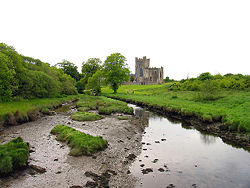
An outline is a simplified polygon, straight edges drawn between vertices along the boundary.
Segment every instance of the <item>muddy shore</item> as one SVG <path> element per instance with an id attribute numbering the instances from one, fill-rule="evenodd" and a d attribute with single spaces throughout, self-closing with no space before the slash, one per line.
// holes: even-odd
<path id="1" fill-rule="evenodd" d="M 134 116 L 126 115 L 129 120 L 117 120 L 117 114 L 106 116 L 101 120 L 90 122 L 80 122 L 71 120 L 70 115 L 75 110 L 71 110 L 66 113 L 56 113 L 58 115 L 42 117 L 36 121 L 30 122 L 15 126 L 5 128 L 1 133 L 0 138 L 0 142 L 4 143 L 20 135 L 25 142 L 29 142 L 31 150 L 28 169 L 16 172 L 9 177 L 0 179 L 0 187 L 20 188 L 41 187 L 76 187 L 95 186 L 104 187 L 108 183 L 110 187 L 133 187 L 137 180 L 129 172 L 129 167 L 135 157 L 139 155 L 141 146 L 142 133 L 143 129 Z M 51 129 L 57 124 L 64 124 L 95 136 L 101 136 L 108 141 L 108 147 L 103 151 L 96 153 L 92 156 L 85 156 L 77 157 L 69 156 L 69 147 L 65 144 L 57 141 L 54 135 L 49 134 Z M 35 168 L 40 168 L 42 172 Z"/>
<path id="2" fill-rule="evenodd" d="M 155 112 L 161 115 L 171 117 L 169 118 L 174 118 L 182 121 L 182 123 L 186 126 L 192 126 L 196 128 L 197 130 L 220 137 L 224 142 L 229 144 L 235 147 L 241 147 L 249 151 L 250 153 L 250 138 L 249 134 L 240 133 L 236 132 L 231 132 L 227 130 L 226 130 L 221 121 L 213 122 L 206 122 L 199 119 L 198 117 L 194 116 L 188 116 L 184 115 L 180 112 L 176 111 L 168 111 L 168 109 L 163 107 L 146 104 L 142 102 L 130 100 L 131 99 L 124 99 L 117 97 L 109 97 L 111 98 L 140 106 L 141 107 L 146 108 L 153 112 Z"/>

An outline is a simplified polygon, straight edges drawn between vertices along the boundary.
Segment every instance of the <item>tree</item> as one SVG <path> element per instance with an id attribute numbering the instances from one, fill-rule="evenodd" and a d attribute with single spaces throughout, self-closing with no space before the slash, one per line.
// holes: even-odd
<path id="1" fill-rule="evenodd" d="M 117 90 L 122 83 L 126 81 L 128 81 L 130 72 L 128 68 L 127 69 L 127 64 L 125 63 L 126 59 L 124 56 L 119 53 L 114 53 L 107 57 L 103 66 L 103 68 L 104 82 L 109 85 L 110 85 L 114 92 L 115 94 L 117 91 Z"/>
<path id="2" fill-rule="evenodd" d="M 83 78 L 87 78 L 92 77 L 93 73 L 94 75 L 96 71 L 100 69 L 102 62 L 99 58 L 90 58 L 86 61 L 88 62 L 83 62 L 82 65 L 82 70 Z"/>
<path id="3" fill-rule="evenodd" d="M 101 92 L 101 78 L 102 74 L 100 70 L 98 70 L 93 76 L 88 79 L 88 83 L 86 87 L 89 89 L 92 89 L 94 95 L 99 95 Z"/>
<path id="4" fill-rule="evenodd" d="M 76 84 L 77 89 L 79 93 L 82 93 L 85 88 L 85 87 L 88 82 L 89 78 L 93 76 L 98 70 L 100 70 L 101 65 L 102 61 L 98 58 L 89 58 L 87 61 L 82 63 L 82 78 Z"/>
<path id="5" fill-rule="evenodd" d="M 66 60 L 63 60 L 63 62 L 58 63 L 55 65 L 60 67 L 58 68 L 61 68 L 64 72 L 65 73 L 69 75 L 77 81 L 81 80 L 80 79 L 80 75 L 77 69 L 77 66 L 74 65 L 74 63 L 72 63 Z"/>
<path id="6" fill-rule="evenodd" d="M 213 79 L 213 76 L 208 72 L 207 72 L 200 74 L 197 78 L 199 79 L 197 80 L 206 81 L 204 80 L 209 80 Z"/>
<path id="7" fill-rule="evenodd" d="M 10 101 L 12 97 L 12 87 L 10 83 L 13 78 L 13 76 L 10 70 L 9 70 L 6 62 L 8 61 L 8 57 L 2 53 L 0 51 L 0 102 Z"/>

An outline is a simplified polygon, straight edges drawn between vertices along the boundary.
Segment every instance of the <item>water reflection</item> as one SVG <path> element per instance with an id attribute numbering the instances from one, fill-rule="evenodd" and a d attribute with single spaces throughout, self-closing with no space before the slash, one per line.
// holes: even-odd
<path id="1" fill-rule="evenodd" d="M 207 145 L 213 144 L 216 143 L 216 137 L 211 135 L 204 134 L 200 134 L 200 137 L 203 143 Z"/>
<path id="2" fill-rule="evenodd" d="M 249 187 L 250 183 L 249 179 L 250 175 L 250 154 L 242 149 L 238 149 L 226 144 L 219 138 L 211 135 L 203 134 L 184 122 L 174 119 L 161 116 L 147 111 L 134 105 L 129 105 L 135 108 L 134 109 L 140 126 L 144 132 L 142 139 L 142 148 L 141 153 L 131 167 L 130 170 L 133 175 L 141 179 L 137 187 L 144 187 L 142 188 L 153 187 L 166 187 L 170 184 L 173 184 L 177 187 L 191 187 L 194 185 L 198 187 Z M 148 171 L 147 175 L 142 173 Z"/>

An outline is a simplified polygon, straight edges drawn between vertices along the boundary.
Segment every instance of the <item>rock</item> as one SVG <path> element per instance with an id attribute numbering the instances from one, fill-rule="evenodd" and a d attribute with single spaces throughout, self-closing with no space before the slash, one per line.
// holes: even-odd
<path id="1" fill-rule="evenodd" d="M 61 174 L 63 172 L 59 171 L 57 172 L 55 173 L 57 174 Z"/>
<path id="2" fill-rule="evenodd" d="M 31 149 L 30 148 L 29 153 L 32 153 L 36 151 L 32 149 Z"/>
<path id="3" fill-rule="evenodd" d="M 155 143 L 161 143 L 159 141 L 155 141 Z"/>
<path id="4" fill-rule="evenodd" d="M 159 168 L 158 171 L 162 172 L 166 171 L 162 168 Z"/>
<path id="5" fill-rule="evenodd" d="M 195 167 L 198 167 L 196 164 Z"/>
<path id="6" fill-rule="evenodd" d="M 117 174 L 115 171 L 111 170 L 108 170 L 105 172 L 108 172 L 114 175 L 118 175 Z"/>
<path id="7" fill-rule="evenodd" d="M 192 184 L 192 186 L 193 188 L 197 188 L 197 185 L 196 184 Z"/>
<path id="8" fill-rule="evenodd" d="M 145 157 L 147 158 L 150 157 L 146 155 Z"/>
<path id="9" fill-rule="evenodd" d="M 130 160 L 134 160 L 136 157 L 137 156 L 133 154 L 129 154 L 129 156 L 127 158 Z"/>
<path id="10" fill-rule="evenodd" d="M 166 141 L 166 139 L 161 139 L 161 141 Z"/>
<path id="11" fill-rule="evenodd" d="M 45 173 L 46 171 L 46 169 L 36 165 L 29 165 L 29 167 L 39 173 Z"/>
<path id="12" fill-rule="evenodd" d="M 176 187 L 172 184 L 170 184 L 165 188 L 174 188 Z"/>
<path id="13" fill-rule="evenodd" d="M 152 145 L 149 143 L 145 144 L 148 145 Z"/>
<path id="14" fill-rule="evenodd" d="M 118 140 L 118 143 L 123 143 L 125 141 L 121 140 Z"/>
<path id="15" fill-rule="evenodd" d="M 145 174 L 147 174 L 154 171 L 153 170 L 152 168 L 145 168 L 147 169 L 142 169 L 142 173 Z"/>
<path id="16" fill-rule="evenodd" d="M 142 164 L 139 166 L 143 167 L 146 165 Z"/>
<path id="17" fill-rule="evenodd" d="M 142 142 L 143 146 L 145 143 L 146 142 Z"/>
<path id="18" fill-rule="evenodd" d="M 98 186 L 98 183 L 90 181 L 87 181 L 86 185 L 85 183 L 85 187 L 89 187 L 94 188 Z"/>
<path id="19" fill-rule="evenodd" d="M 145 148 L 142 150 L 146 151 L 148 149 Z"/>
<path id="20" fill-rule="evenodd" d="M 92 159 L 96 159 L 98 157 L 96 156 L 92 156 Z"/>
<path id="21" fill-rule="evenodd" d="M 58 158 L 57 158 L 55 159 L 54 160 L 54 161 L 58 161 Z"/>
<path id="22" fill-rule="evenodd" d="M 159 159 L 155 159 L 151 162 L 155 163 L 159 161 Z"/>
<path id="23" fill-rule="evenodd" d="M 130 169 L 129 171 L 128 169 L 127 174 L 131 174 Z"/>

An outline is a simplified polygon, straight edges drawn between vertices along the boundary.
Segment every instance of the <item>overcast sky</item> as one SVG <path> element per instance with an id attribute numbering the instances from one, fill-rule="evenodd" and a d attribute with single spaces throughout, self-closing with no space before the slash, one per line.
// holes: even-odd
<path id="1" fill-rule="evenodd" d="M 175 79 L 190 77 L 195 77 L 203 72 L 219 73 L 223 74 L 230 73 L 236 73 L 249 74 L 250 70 L 250 0 L 149 0 L 50 0 L 0 0 L 1 13 L 0 30 L 0 41 L 12 46 L 21 54 L 40 59 L 53 65 L 65 59 L 75 63 L 78 67 L 89 58 L 96 57 L 104 61 L 109 54 L 118 52 L 125 56 L 131 71 L 134 72 L 135 57 L 141 57 L 146 56 L 151 59 L 151 67 L 164 67 L 164 77 L 168 76 Z"/>

